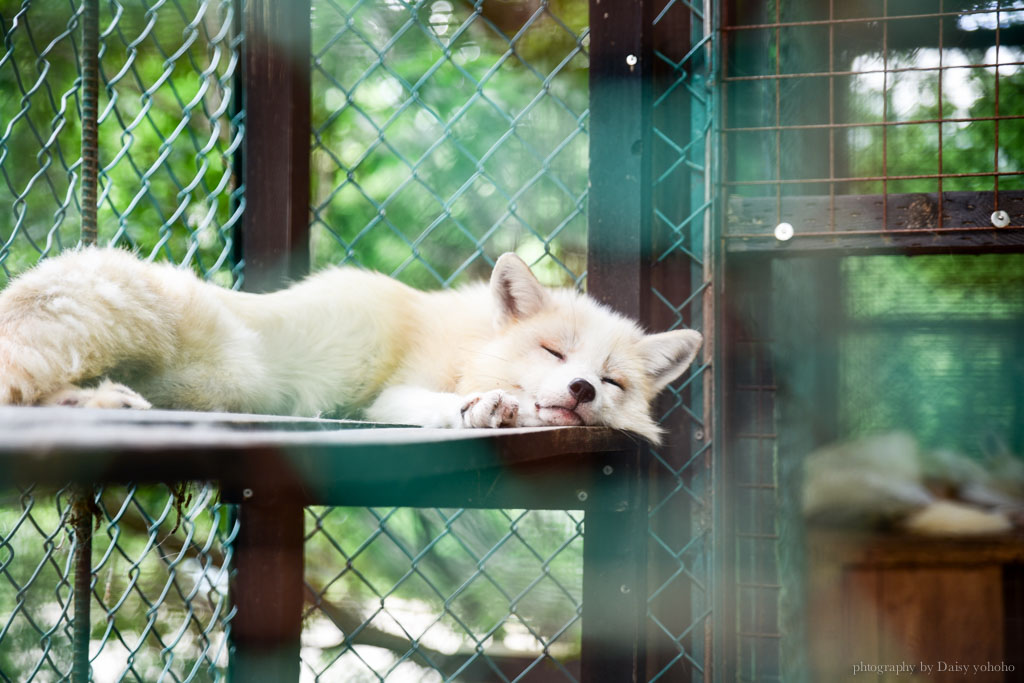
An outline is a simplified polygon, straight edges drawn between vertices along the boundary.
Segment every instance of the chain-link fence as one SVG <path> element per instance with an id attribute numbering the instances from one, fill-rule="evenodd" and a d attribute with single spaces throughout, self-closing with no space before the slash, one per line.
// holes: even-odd
<path id="1" fill-rule="evenodd" d="M 589 7 L 580 0 L 492 2 L 315 0 L 312 5 L 310 257 L 313 264 L 353 263 L 382 270 L 419 287 L 445 287 L 486 276 L 496 255 L 511 250 L 523 256 L 546 285 L 586 286 L 589 139 Z M 303 680 L 578 680 L 581 642 L 583 514 L 575 512 L 312 507 L 306 511 L 306 607 L 301 655 Z M 238 286 L 244 265 L 235 240 L 245 202 L 238 167 L 245 115 L 236 86 L 243 43 L 238 1 L 171 1 L 100 3 L 99 242 L 136 246 L 144 256 L 186 263 L 225 286 Z M 188 494 L 161 488 L 106 489 L 96 495 L 92 570 L 93 606 L 89 654 L 94 680 L 221 680 L 225 677 L 232 610 L 225 596 L 234 525 L 231 507 L 216 504 L 216 490 L 200 486 Z M 81 7 L 33 0 L 0 4 L 5 50 L 0 75 L 6 98 L 0 100 L 0 206 L 1 263 L 5 279 L 79 239 L 81 166 Z M 703 327 L 711 317 L 707 228 L 710 220 L 711 18 L 706 8 L 670 1 L 648 15 L 653 86 L 650 136 L 652 303 L 648 324 L 655 328 Z M 710 365 L 701 362 L 669 391 L 658 411 L 671 432 L 666 447 L 656 452 L 650 514 L 649 679 L 698 680 L 711 658 L 712 560 Z M 69 678 L 75 534 L 70 491 L 10 492 L 0 511 L 0 566 L 13 596 L 0 612 L 0 674 L 8 680 L 60 680 Z"/>
<path id="2" fill-rule="evenodd" d="M 234 1 L 198 2 L 99 2 L 99 90 L 97 122 L 99 145 L 98 211 L 99 241 L 138 248 L 144 256 L 188 263 L 222 284 L 232 285 L 237 276 L 232 232 L 243 206 L 233 158 L 241 139 L 241 114 L 232 90 L 239 63 L 239 42 Z M 79 191 L 82 181 L 82 37 L 83 7 L 71 2 L 5 0 L 0 6 L 0 31 L 4 35 L 0 62 L 0 174 L 0 237 L 0 285 L 39 259 L 78 243 L 81 229 Z"/>
<path id="3" fill-rule="evenodd" d="M 15 682 L 70 680 L 74 649 L 87 646 L 93 681 L 178 681 L 223 680 L 228 660 L 228 639 L 231 610 L 227 595 L 234 521 L 230 509 L 218 503 L 215 488 L 197 485 L 173 490 L 166 487 L 107 487 L 88 496 L 82 513 L 81 495 L 73 489 L 4 489 L 0 517 L 0 680 Z M 95 513 L 90 580 L 93 608 L 85 643 L 75 643 L 72 635 L 74 584 L 79 548 L 74 528 L 77 515 Z"/>
<path id="4" fill-rule="evenodd" d="M 650 28 L 653 45 L 651 160 L 652 207 L 651 324 L 657 329 L 693 328 L 708 331 L 713 317 L 710 236 L 712 208 L 711 128 L 714 121 L 715 96 L 711 85 L 714 63 L 712 6 L 670 1 L 654 5 Z M 704 353 L 691 368 L 660 400 L 658 418 L 670 431 L 665 447 L 654 449 L 649 528 L 650 577 L 648 644 L 648 680 L 701 680 L 710 669 L 714 603 L 714 529 L 712 456 L 714 444 L 710 405 L 713 339 L 707 338 Z"/>
<path id="5" fill-rule="evenodd" d="M 92 3 L 34 1 L 0 2 L 0 178 L 0 286 L 39 260 L 79 243 L 82 228 L 83 14 L 93 10 L 99 23 L 98 202 L 99 242 L 136 248 L 143 256 L 186 263 L 223 285 L 233 285 L 238 275 L 232 234 L 243 204 L 233 159 L 241 138 L 241 117 L 232 91 L 240 54 L 234 2 Z M 91 590 L 94 607 L 85 634 L 93 681 L 218 680 L 226 669 L 230 608 L 226 598 L 232 523 L 228 509 L 216 503 L 217 491 L 199 486 L 186 493 L 157 487 L 104 488 L 87 507 L 97 524 L 92 544 Z M 75 497 L 71 490 L 17 489 L 5 485 L 0 497 L 0 681 L 67 681 L 71 675 L 75 555 Z"/>
<path id="6" fill-rule="evenodd" d="M 585 276 L 588 136 L 588 11 L 584 2 L 467 3 L 459 2 L 348 2 L 313 2 L 313 112 L 311 257 L 314 264 L 353 262 L 373 266 L 420 287 L 450 286 L 487 276 L 494 259 L 506 250 L 519 252 L 547 285 L 581 286 Z M 576 680 L 579 675 L 582 515 L 560 511 L 311 509 L 307 517 L 307 587 L 311 596 L 302 656 L 304 675 L 317 680 Z"/>
<path id="7" fill-rule="evenodd" d="M 304 675 L 316 680 L 577 680 L 579 669 L 583 514 L 568 512 L 512 510 L 496 511 L 398 509 L 310 508 L 307 513 L 307 589 L 310 593 L 302 654 Z"/>
<path id="8" fill-rule="evenodd" d="M 354 261 L 373 266 L 418 286 L 446 286 L 487 275 L 494 258 L 504 251 L 518 251 L 546 284 L 580 284 L 585 268 L 588 137 L 587 38 L 587 3 L 574 1 L 475 4 L 443 1 L 422 3 L 316 2 L 313 8 L 313 65 L 312 254 L 314 264 Z"/>

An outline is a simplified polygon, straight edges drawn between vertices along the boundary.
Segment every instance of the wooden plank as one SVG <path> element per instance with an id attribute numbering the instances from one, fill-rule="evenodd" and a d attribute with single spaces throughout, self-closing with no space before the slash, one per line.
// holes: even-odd
<path id="1" fill-rule="evenodd" d="M 241 251 L 245 262 L 243 287 L 249 291 L 274 290 L 309 271 L 310 140 L 310 0 L 248 0 L 245 5 L 244 69 L 245 133 L 243 141 L 243 177 L 246 205 L 242 220 Z"/>
<path id="2" fill-rule="evenodd" d="M 925 538 L 904 535 L 812 530 L 809 538 L 811 649 L 815 680 L 861 680 L 853 674 L 853 664 L 933 664 L 933 672 L 914 679 L 904 674 L 860 672 L 885 681 L 918 680 L 954 681 L 965 680 L 1003 681 L 1001 672 L 972 671 L 968 676 L 938 669 L 939 663 L 978 664 L 1012 662 L 1014 649 L 1003 632 L 1017 608 L 1005 600 L 1006 582 L 1004 566 L 1019 566 L 1024 539 L 1018 536 L 967 539 Z"/>
<path id="3" fill-rule="evenodd" d="M 934 674 L 927 679 L 939 681 L 961 681 L 966 678 L 982 681 L 1003 681 L 1001 673 L 971 673 L 967 676 L 953 668 L 957 665 L 977 665 L 1002 662 L 1003 656 L 1002 575 L 998 566 L 968 568 L 950 567 L 892 568 L 879 571 L 881 586 L 877 637 L 882 644 L 877 663 L 923 663 L 935 665 Z M 891 672 L 881 679 L 887 683 L 898 683 L 904 679 Z"/>
<path id="4" fill-rule="evenodd" d="M 935 538 L 898 533 L 886 534 L 861 533 L 845 530 L 812 529 L 808 534 L 808 546 L 813 548 L 815 561 L 821 563 L 885 567 L 951 564 L 966 566 L 1019 563 L 1024 562 L 1024 534 L 1019 533 L 987 537 Z"/>
<path id="5" fill-rule="evenodd" d="M 888 662 L 882 658 L 882 644 L 879 633 L 880 621 L 878 600 L 881 593 L 881 577 L 879 571 L 873 568 L 857 568 L 843 572 L 837 587 L 841 592 L 838 606 L 841 616 L 840 628 L 832 645 L 838 645 L 832 657 L 828 658 L 826 672 L 822 672 L 822 679 L 848 677 L 852 672 L 852 666 L 859 662 L 874 663 Z"/>
<path id="6" fill-rule="evenodd" d="M 1009 214 L 1010 226 L 998 229 L 991 225 L 991 215 L 995 207 L 995 195 L 991 192 L 943 192 L 941 228 L 938 219 L 938 195 L 934 193 L 891 194 L 883 200 L 883 195 L 839 195 L 834 198 L 834 212 L 828 196 L 805 196 L 783 197 L 781 201 L 781 218 L 795 227 L 794 239 L 783 242 L 776 239 L 773 233 L 780 211 L 775 198 L 729 197 L 725 246 L 731 252 L 793 253 L 802 251 L 843 250 L 901 251 L 905 250 L 1016 251 L 1024 248 L 1024 191 L 1008 191 L 999 193 L 999 208 Z M 833 215 L 835 231 L 830 230 Z"/>
<path id="7" fill-rule="evenodd" d="M 225 488 L 225 499 L 240 500 L 242 490 L 254 488 L 257 477 L 265 487 L 278 488 L 287 480 L 300 481 L 303 493 L 318 503 L 468 507 L 529 507 L 563 509 L 579 507 L 577 495 L 595 476 L 594 454 L 623 451 L 636 447 L 637 437 L 599 427 L 567 427 L 473 430 L 402 428 L 338 428 L 331 430 L 261 428 L 255 416 L 243 417 L 238 428 L 222 417 L 162 410 L 143 413 L 63 408 L 15 408 L 0 410 L 0 481 L 63 485 L 68 481 L 98 482 L 215 480 Z M 281 424 L 277 418 L 269 418 L 271 426 Z"/>

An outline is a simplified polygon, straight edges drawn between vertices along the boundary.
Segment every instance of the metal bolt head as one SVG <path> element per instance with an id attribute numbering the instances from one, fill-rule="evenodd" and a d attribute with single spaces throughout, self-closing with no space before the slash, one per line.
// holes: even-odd
<path id="1" fill-rule="evenodd" d="M 777 225 L 774 230 L 774 235 L 778 241 L 789 241 L 794 235 L 794 229 L 791 223 L 783 222 Z"/>
<path id="2" fill-rule="evenodd" d="M 246 500 L 253 498 L 254 494 L 253 490 L 250 488 L 245 488 L 242 492 L 242 497 Z"/>
<path id="3" fill-rule="evenodd" d="M 588 498 L 589 496 L 587 492 L 583 490 L 579 490 L 577 493 L 577 497 L 580 502 L 585 502 Z"/>
<path id="4" fill-rule="evenodd" d="M 694 438 L 699 441 L 703 441 L 705 437 L 705 434 L 703 429 L 697 429 L 694 433 Z"/>
<path id="5" fill-rule="evenodd" d="M 638 62 L 637 56 L 632 54 L 626 55 L 626 64 L 631 67 L 635 66 Z"/>
<path id="6" fill-rule="evenodd" d="M 624 584 L 620 586 L 620 593 L 624 594 L 625 595 L 630 593 L 631 589 L 626 585 Z"/>
<path id="7" fill-rule="evenodd" d="M 1010 218 L 1007 212 L 1003 210 L 999 210 L 991 213 L 991 221 L 993 226 L 1001 228 L 1010 225 Z"/>
<path id="8" fill-rule="evenodd" d="M 607 475 L 611 475 L 614 471 L 614 468 L 610 465 L 605 465 L 602 469 L 603 474 L 607 476 Z"/>

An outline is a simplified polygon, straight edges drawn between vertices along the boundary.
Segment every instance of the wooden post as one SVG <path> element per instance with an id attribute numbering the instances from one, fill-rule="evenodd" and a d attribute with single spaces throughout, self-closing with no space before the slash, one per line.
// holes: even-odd
<path id="1" fill-rule="evenodd" d="M 231 596 L 236 612 L 231 624 L 232 649 L 229 680 L 233 683 L 297 683 L 300 675 L 300 642 L 302 627 L 304 555 L 303 536 L 303 497 L 292 485 L 279 488 L 262 476 L 253 486 L 242 490 L 238 514 L 239 531 L 234 546 L 234 571 L 231 583 Z"/>
<path id="2" fill-rule="evenodd" d="M 590 176 L 588 222 L 588 292 L 598 300 L 627 315 L 648 322 L 651 298 L 651 81 L 652 65 L 650 0 L 590 0 Z M 619 462 L 627 464 L 606 476 L 607 487 L 588 501 L 585 522 L 583 606 L 582 681 L 646 681 L 647 547 L 647 447 L 639 445 L 634 453 L 623 454 Z"/>
<path id="3" fill-rule="evenodd" d="M 310 129 L 310 0 L 248 0 L 245 4 L 244 81 L 245 128 L 243 150 L 243 177 L 246 205 L 242 221 L 241 252 L 245 261 L 243 288 L 250 291 L 276 290 L 290 280 L 301 277 L 309 271 Z"/>

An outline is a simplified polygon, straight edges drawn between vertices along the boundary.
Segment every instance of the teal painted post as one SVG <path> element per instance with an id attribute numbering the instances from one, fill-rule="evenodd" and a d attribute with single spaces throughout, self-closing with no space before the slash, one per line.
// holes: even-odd
<path id="1" fill-rule="evenodd" d="M 653 53 L 650 45 L 651 3 L 644 0 L 590 0 L 590 176 L 588 219 L 588 292 L 598 300 L 627 315 L 646 321 L 650 314 L 651 222 L 651 75 Z M 648 446 L 638 443 L 632 451 L 620 455 L 625 467 L 612 466 L 603 495 L 596 496 L 586 508 L 584 551 L 583 623 L 581 669 L 583 681 L 646 681 L 647 527 Z"/>

